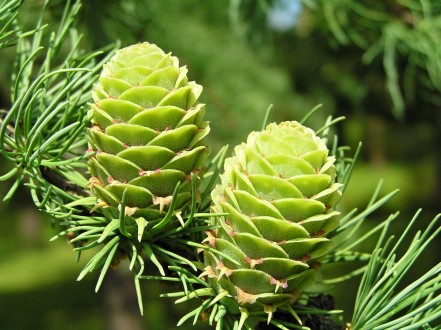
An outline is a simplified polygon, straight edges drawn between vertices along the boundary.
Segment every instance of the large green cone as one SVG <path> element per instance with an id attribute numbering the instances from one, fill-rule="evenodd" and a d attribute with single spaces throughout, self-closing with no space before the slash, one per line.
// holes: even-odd
<path id="1" fill-rule="evenodd" d="M 319 264 L 315 259 L 328 252 L 331 242 L 324 236 L 339 225 L 338 212 L 331 209 L 340 196 L 339 184 L 335 182 L 335 174 L 334 157 L 330 156 L 324 142 L 310 129 L 303 126 L 297 122 L 284 122 L 278 125 L 270 124 L 263 132 L 254 132 L 249 135 L 247 142 L 235 147 L 235 156 L 226 159 L 220 185 L 212 192 L 213 208 L 214 213 L 226 213 L 230 215 L 213 218 L 217 229 L 207 232 L 208 236 L 205 240 L 210 252 L 205 252 L 205 262 L 207 266 L 204 273 L 217 292 L 229 293 L 223 302 L 236 311 L 241 307 L 252 310 L 263 310 L 270 313 L 279 306 L 292 303 L 298 298 L 301 291 L 314 282 Z"/>
<path id="2" fill-rule="evenodd" d="M 177 58 L 165 53 L 154 44 L 142 43 L 119 50 L 113 58 L 105 66 L 93 93 L 94 102 L 91 106 L 92 118 L 92 126 L 89 131 L 90 148 L 97 153 L 89 161 L 89 167 L 92 177 L 90 181 L 93 192 L 99 199 L 98 206 L 117 211 L 122 202 L 124 193 L 126 214 L 135 219 L 143 219 L 142 226 L 160 221 L 171 202 L 175 188 L 179 185 L 176 197 L 176 214 L 186 205 L 190 198 L 191 186 L 190 179 L 193 173 L 197 174 L 207 153 L 207 149 L 202 140 L 209 130 L 208 122 L 203 121 L 205 105 L 196 103 L 203 87 L 188 80 L 186 67 L 180 67 Z"/>

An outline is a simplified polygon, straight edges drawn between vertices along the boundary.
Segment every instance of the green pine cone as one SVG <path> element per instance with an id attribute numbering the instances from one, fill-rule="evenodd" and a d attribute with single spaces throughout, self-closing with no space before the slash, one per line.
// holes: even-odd
<path id="1" fill-rule="evenodd" d="M 90 181 L 93 192 L 99 199 L 98 206 L 117 211 L 122 202 L 124 193 L 126 214 L 135 219 L 144 218 L 145 222 L 153 224 L 163 218 L 172 198 L 175 188 L 179 185 L 176 201 L 176 211 L 187 205 L 191 195 L 191 173 L 198 173 L 207 154 L 207 149 L 202 140 L 209 132 L 208 122 L 203 121 L 205 106 L 196 102 L 202 91 L 202 86 L 188 80 L 186 67 L 180 67 L 177 58 L 165 53 L 154 44 L 142 43 L 119 50 L 116 54 L 105 66 L 93 93 L 94 102 L 91 106 L 92 125 L 88 133 L 90 148 L 97 153 L 88 162 L 92 177 Z"/>
<path id="2" fill-rule="evenodd" d="M 331 242 L 324 236 L 339 225 L 338 212 L 331 209 L 340 197 L 340 184 L 335 182 L 335 158 L 328 155 L 328 150 L 323 140 L 316 136 L 312 130 L 303 126 L 297 122 L 284 122 L 278 125 L 270 124 L 263 132 L 254 132 L 249 135 L 247 142 L 235 147 L 235 156 L 226 159 L 220 185 L 212 192 L 213 213 L 228 213 L 228 216 L 215 217 L 214 223 L 218 229 L 207 232 L 208 236 L 204 241 L 211 248 L 205 251 L 205 262 L 207 266 L 203 275 L 208 277 L 209 281 L 218 293 L 228 293 L 223 302 L 237 312 L 239 307 L 271 313 L 279 306 L 293 303 L 299 296 L 301 291 L 314 282 L 319 264 L 315 259 L 328 252 Z"/>

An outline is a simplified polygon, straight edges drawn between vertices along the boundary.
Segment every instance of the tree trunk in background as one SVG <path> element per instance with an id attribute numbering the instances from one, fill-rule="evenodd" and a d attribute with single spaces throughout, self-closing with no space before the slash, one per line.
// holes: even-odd
<path id="1" fill-rule="evenodd" d="M 43 244 L 43 230 L 42 226 L 47 224 L 42 220 L 40 212 L 36 212 L 33 206 L 26 206 L 21 212 L 19 216 L 20 220 L 20 229 L 21 241 L 23 245 L 27 248 L 32 248 L 41 247 Z"/>
<path id="2" fill-rule="evenodd" d="M 106 330 L 139 330 L 143 329 L 143 320 L 139 310 L 134 283 L 131 273 L 125 272 L 120 269 L 110 269 L 106 275 L 103 283 L 104 301 L 104 311 L 106 322 Z"/>
<path id="3" fill-rule="evenodd" d="M 386 146 L 385 144 L 387 140 L 387 127 L 385 123 L 384 119 L 377 116 L 370 116 L 366 119 L 368 120 L 367 131 L 368 129 L 367 136 L 368 141 L 367 145 L 369 154 L 369 162 L 375 167 L 380 168 L 384 166 L 387 161 L 386 156 Z"/>

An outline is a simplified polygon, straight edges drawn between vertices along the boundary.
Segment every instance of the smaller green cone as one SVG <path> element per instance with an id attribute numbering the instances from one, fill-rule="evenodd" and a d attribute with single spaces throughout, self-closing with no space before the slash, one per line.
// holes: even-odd
<path id="1" fill-rule="evenodd" d="M 210 249 L 204 252 L 206 268 L 202 275 L 207 277 L 210 284 L 217 292 L 228 291 L 229 295 L 221 301 L 234 313 L 245 310 L 266 312 L 270 317 L 277 307 L 291 304 L 298 299 L 302 290 L 314 283 L 319 265 L 316 259 L 326 253 L 331 248 L 331 242 L 324 236 L 339 225 L 338 212 L 331 209 L 340 197 L 340 184 L 335 182 L 335 159 L 331 156 L 323 140 L 316 136 L 314 131 L 296 122 L 284 122 L 280 124 L 270 124 L 264 131 L 251 133 L 246 142 L 236 147 L 234 156 L 226 159 L 220 185 L 212 192 L 213 213 L 228 213 L 228 216 L 214 217 L 215 230 L 208 231 L 204 242 Z"/>

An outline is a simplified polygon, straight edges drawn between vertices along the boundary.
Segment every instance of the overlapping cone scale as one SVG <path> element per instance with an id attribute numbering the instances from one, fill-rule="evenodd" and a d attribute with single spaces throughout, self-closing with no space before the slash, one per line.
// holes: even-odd
<path id="1" fill-rule="evenodd" d="M 330 250 L 331 242 L 324 236 L 338 226 L 338 212 L 332 209 L 340 197 L 340 184 L 335 182 L 335 158 L 330 156 L 324 141 L 315 135 L 314 131 L 296 122 L 284 122 L 279 124 L 270 124 L 264 131 L 251 133 L 246 142 L 236 147 L 234 155 L 226 159 L 220 185 L 212 192 L 213 213 L 227 213 L 227 216 L 216 216 L 212 218 L 216 229 L 209 231 L 204 243 L 209 247 L 204 254 L 206 266 L 204 275 L 218 292 L 225 290 L 229 293 L 229 301 L 225 304 L 264 311 L 272 310 L 278 306 L 294 302 L 302 290 L 314 282 L 316 276 L 318 263 L 316 259 Z"/>
<path id="2" fill-rule="evenodd" d="M 175 188 L 179 184 L 176 209 L 184 207 L 190 198 L 191 187 L 190 178 L 192 173 L 198 173 L 206 156 L 207 148 L 203 143 L 203 138 L 208 134 L 209 128 L 208 123 L 203 121 L 205 108 L 203 104 L 197 103 L 203 87 L 188 80 L 186 67 L 180 67 L 177 58 L 165 53 L 154 44 L 142 43 L 119 50 L 116 54 L 104 67 L 93 93 L 94 102 L 91 106 L 91 119 L 92 125 L 88 132 L 90 149 L 96 153 L 89 161 L 89 167 L 92 177 L 90 181 L 93 192 L 99 199 L 99 205 L 117 210 L 120 206 L 124 195 L 127 214 L 137 218 L 142 217 L 148 222 L 162 218 L 170 205 Z"/>

